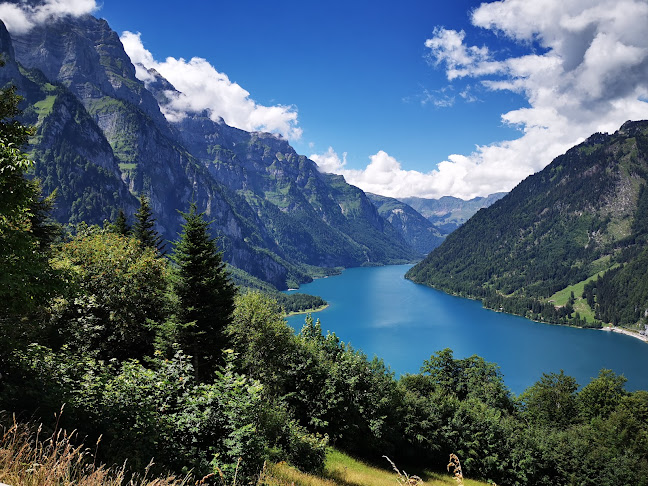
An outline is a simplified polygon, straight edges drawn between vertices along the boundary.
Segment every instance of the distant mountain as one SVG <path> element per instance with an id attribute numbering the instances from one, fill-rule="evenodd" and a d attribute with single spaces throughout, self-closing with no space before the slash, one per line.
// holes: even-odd
<path id="1" fill-rule="evenodd" d="M 594 318 L 625 325 L 643 327 L 648 315 L 648 154 L 648 121 L 626 122 L 615 134 L 596 134 L 556 159 L 542 171 L 527 178 L 501 200 L 480 211 L 447 238 L 444 243 L 408 273 L 407 278 L 450 292 L 483 299 L 485 306 L 552 322 L 566 322 L 584 325 L 596 325 Z"/>
<path id="2" fill-rule="evenodd" d="M 212 221 L 215 235 L 220 236 L 227 262 L 281 289 L 310 280 L 311 275 L 331 272 L 334 267 L 410 262 L 419 255 L 381 215 L 362 191 L 346 183 L 342 177 L 320 173 L 314 162 L 296 153 L 286 141 L 272 134 L 246 132 L 212 120 L 203 114 L 190 116 L 179 122 L 169 122 L 159 110 L 165 91 L 175 88 L 155 72 L 155 80 L 147 85 L 135 77 L 135 70 L 118 37 L 106 21 L 89 16 L 61 19 L 12 37 L 0 24 L 0 43 L 8 65 L 0 70 L 0 86 L 13 82 L 25 99 L 24 120 L 38 129 L 29 151 L 36 162 L 35 175 L 41 179 L 46 193 L 58 190 L 56 218 L 63 223 L 98 223 L 114 218 L 120 207 L 132 216 L 138 205 L 136 195 L 148 194 L 157 219 L 158 229 L 168 240 L 176 239 L 182 219 L 177 210 L 186 210 L 193 199 Z"/>
<path id="3" fill-rule="evenodd" d="M 386 218 L 407 243 L 423 255 L 427 254 L 442 243 L 445 237 L 431 222 L 407 204 L 393 198 L 367 193 L 368 197 L 377 208 L 380 215 Z"/>
<path id="4" fill-rule="evenodd" d="M 400 198 L 401 201 L 410 206 L 426 218 L 445 236 L 455 230 L 469 219 L 474 214 L 479 210 L 489 206 L 506 195 L 505 191 L 489 195 L 485 197 L 477 197 L 469 200 L 465 200 L 450 196 L 445 196 L 438 199 L 431 199 L 415 197 Z"/>

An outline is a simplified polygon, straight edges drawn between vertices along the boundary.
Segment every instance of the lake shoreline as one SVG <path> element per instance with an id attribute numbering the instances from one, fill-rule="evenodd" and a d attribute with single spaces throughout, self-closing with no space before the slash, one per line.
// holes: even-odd
<path id="1" fill-rule="evenodd" d="M 515 393 L 521 393 L 541 378 L 541 372 L 557 372 L 561 369 L 581 383 L 588 383 L 603 367 L 628 377 L 627 390 L 648 389 L 648 381 L 643 370 L 648 369 L 648 347 L 633 334 L 634 339 L 626 339 L 619 331 L 615 335 L 587 332 L 575 326 L 549 324 L 484 307 L 480 300 L 450 294 L 403 278 L 410 265 L 396 265 L 371 268 L 350 268 L 339 276 L 317 280 L 303 286 L 299 291 L 322 297 L 331 304 L 326 311 L 312 317 L 322 319 L 322 327 L 335 333 L 340 339 L 369 356 L 378 356 L 398 375 L 405 373 L 416 373 L 433 352 L 449 347 L 459 357 L 477 355 L 500 366 L 508 387 Z M 304 326 L 304 316 L 287 317 L 288 324 L 297 332 Z"/>
<path id="2" fill-rule="evenodd" d="M 638 331 L 634 331 L 619 327 L 615 326 L 602 327 L 602 331 L 619 333 L 628 336 L 633 337 L 642 341 L 648 344 L 648 336 L 640 334 Z"/>
<path id="3" fill-rule="evenodd" d="M 324 305 L 319 307 L 300 311 L 295 311 L 285 314 L 284 317 L 285 318 L 297 315 L 314 313 L 322 311 L 329 307 L 328 303 Z"/>

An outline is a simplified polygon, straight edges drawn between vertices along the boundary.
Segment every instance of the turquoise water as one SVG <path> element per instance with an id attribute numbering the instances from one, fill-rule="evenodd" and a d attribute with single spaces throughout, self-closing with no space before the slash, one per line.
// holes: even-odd
<path id="1" fill-rule="evenodd" d="M 453 349 L 455 358 L 463 358 L 476 354 L 499 365 L 507 385 L 516 395 L 538 380 L 544 372 L 558 372 L 562 369 L 577 380 L 582 387 L 604 367 L 628 377 L 627 390 L 648 389 L 648 344 L 634 338 L 604 331 L 581 329 L 537 323 L 527 319 L 483 309 L 480 302 L 452 296 L 409 281 L 403 277 L 410 265 L 347 269 L 341 275 L 317 280 L 300 288 L 299 292 L 319 295 L 330 303 L 328 308 L 313 315 L 321 320 L 323 330 L 333 331 L 344 341 L 361 350 L 371 358 L 375 355 L 383 359 L 397 375 L 418 372 L 422 362 L 435 352 L 447 347 Z M 288 323 L 298 331 L 303 325 L 304 315 L 288 317 Z"/>

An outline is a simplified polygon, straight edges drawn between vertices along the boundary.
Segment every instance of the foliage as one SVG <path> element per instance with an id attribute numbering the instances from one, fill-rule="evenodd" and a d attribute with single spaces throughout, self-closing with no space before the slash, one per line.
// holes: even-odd
<path id="1" fill-rule="evenodd" d="M 534 423 L 545 426 L 555 426 L 561 428 L 572 424 L 578 413 L 576 392 L 578 385 L 573 377 L 568 376 L 561 370 L 559 374 L 553 373 L 543 373 L 541 380 L 526 390 L 520 397 L 524 416 Z"/>
<path id="2" fill-rule="evenodd" d="M 155 230 L 155 222 L 149 198 L 143 194 L 140 198 L 140 206 L 135 214 L 135 222 L 132 229 L 132 234 L 143 246 L 151 248 L 157 251 L 160 255 L 164 255 L 164 245 L 162 236 Z M 126 228 L 125 217 L 121 211 L 117 221 L 117 229 L 122 235 Z"/>
<path id="3" fill-rule="evenodd" d="M 288 314 L 296 312 L 314 311 L 327 305 L 327 302 L 320 297 L 307 294 L 297 293 L 281 294 L 283 293 L 273 293 L 272 296 L 284 310 L 284 312 Z"/>
<path id="4" fill-rule="evenodd" d="M 128 223 L 127 218 L 125 214 L 123 209 L 120 209 L 117 217 L 113 225 L 114 231 L 119 234 L 123 236 L 129 236 L 131 232 L 131 228 Z"/>
<path id="5" fill-rule="evenodd" d="M 54 310 L 55 327 L 60 331 L 60 342 L 70 344 L 80 350 L 97 352 L 99 358 L 140 358 L 152 353 L 156 325 L 164 318 L 167 307 L 167 262 L 159 258 L 154 249 L 143 247 L 135 239 L 95 228 L 90 228 L 58 248 L 56 262 L 59 267 L 67 269 L 75 292 L 56 303 Z"/>
<path id="6" fill-rule="evenodd" d="M 602 369 L 597 377 L 580 390 L 578 394 L 578 403 L 580 414 L 585 420 L 608 417 L 619 405 L 622 399 L 627 395 L 624 386 L 627 380 L 624 376 L 616 375 L 613 371 L 606 369 Z"/>
<path id="7" fill-rule="evenodd" d="M 49 265 L 47 249 L 53 237 L 53 228 L 47 224 L 45 214 L 51 204 L 51 200 L 41 200 L 39 182 L 28 180 L 24 174 L 33 164 L 21 150 L 33 131 L 15 119 L 20 113 L 18 107 L 21 97 L 17 95 L 13 86 L 0 90 L 0 302 L 0 317 L 35 309 L 56 292 L 57 275 Z"/>
<path id="8" fill-rule="evenodd" d="M 396 379 L 380 359 L 371 360 L 331 333 L 324 333 L 320 322 L 308 315 L 298 335 L 284 322 L 281 304 L 255 291 L 236 296 L 207 223 L 192 204 L 175 249 L 173 273 L 155 249 L 111 229 L 80 225 L 75 236 L 58 246 L 53 260 L 70 287 L 63 293 L 49 287 L 42 297 L 32 294 L 42 313 L 24 312 L 1 316 L 0 346 L 8 352 L 1 354 L 0 408 L 32 417 L 50 417 L 67 404 L 59 425 L 93 442 L 102 437 L 97 459 L 113 464 L 126 462 L 133 471 L 145 471 L 154 456 L 154 470 L 179 474 L 220 475 L 228 482 L 237 474 L 249 483 L 267 459 L 286 460 L 308 471 L 322 471 L 327 442 L 372 461 L 386 453 L 398 461 L 444 469 L 450 453 L 461 459 L 462 474 L 510 485 L 617 484 L 648 485 L 648 392 L 625 392 L 624 379 L 606 370 L 580 391 L 574 379 L 561 373 L 546 374 L 516 400 L 506 388 L 497 366 L 476 356 L 457 360 L 450 349 L 437 352 L 422 364 L 421 373 Z M 37 261 L 47 262 L 54 233 L 46 222 L 47 204 L 28 191 L 10 204 L 1 228 L 25 242 Z M 533 313 L 551 312 L 552 305 L 533 297 L 505 298 L 500 289 L 484 288 L 484 295 L 502 306 L 521 305 Z M 583 284 L 585 296 L 603 309 L 603 285 Z M 637 235 L 620 255 L 629 269 L 640 252 Z M 362 207 L 363 201 L 350 192 L 346 212 L 351 219 Z M 21 245 L 2 247 L 8 256 L 20 255 Z M 71 435 L 66 435 L 63 451 L 74 452 Z M 558 319 L 578 319 L 567 306 Z M 154 342 L 171 355 L 153 350 Z M 16 267 L 25 273 L 24 262 Z"/>
<path id="9" fill-rule="evenodd" d="M 179 328 L 178 341 L 185 350 L 193 356 L 195 371 L 200 380 L 211 380 L 211 375 L 227 342 L 225 330 L 231 320 L 236 289 L 229 280 L 222 257 L 222 253 L 218 251 L 216 241 L 209 235 L 209 224 L 198 210 L 193 202 L 188 213 L 182 213 L 185 220 L 182 232 L 174 245 L 173 261 L 176 265 L 174 287 L 179 303 L 178 316 L 180 321 L 184 326 Z"/>
<path id="10" fill-rule="evenodd" d="M 76 357 L 68 351 L 56 354 L 44 347 L 33 345 L 24 352 L 15 352 L 16 374 L 8 389 L 15 405 L 22 403 L 25 411 L 35 412 L 36 403 L 55 409 L 68 404 L 60 425 L 73 424 L 81 433 L 95 440 L 102 435 L 102 457 L 109 457 L 111 462 L 122 463 L 127 460 L 131 467 L 142 472 L 153 458 L 165 468 L 185 474 L 191 471 L 200 476 L 216 472 L 216 466 L 232 479 L 239 457 L 244 457 L 239 473 L 246 477 L 254 475 L 261 467 L 264 448 L 263 436 L 257 432 L 258 419 L 262 405 L 260 394 L 261 386 L 236 373 L 230 363 L 220 370 L 213 384 L 196 383 L 190 360 L 180 352 L 171 360 L 155 359 L 148 368 L 133 359 L 108 367 L 92 359 Z M 47 392 L 47 400 L 29 401 L 29 395 L 40 389 Z M 26 388 L 16 381 L 20 377 L 32 385 Z"/>
<path id="11" fill-rule="evenodd" d="M 487 404 L 503 410 L 510 410 L 512 406 L 510 394 L 504 383 L 503 376 L 495 364 L 487 362 L 482 358 L 476 355 L 463 359 L 454 359 L 452 350 L 447 348 L 435 354 L 428 360 L 424 361 L 421 371 L 424 374 L 429 374 L 436 387 L 447 394 L 454 394 L 460 401 L 469 398 L 476 398 Z"/>
<path id="12" fill-rule="evenodd" d="M 555 293 L 621 263 L 628 263 L 623 269 L 612 270 L 595 284 L 597 299 L 587 298 L 590 307 L 595 304 L 599 320 L 635 325 L 643 318 L 648 306 L 645 273 L 647 234 L 645 221 L 648 193 L 643 187 L 648 183 L 648 123 L 644 122 L 629 122 L 613 135 L 597 134 L 558 157 L 544 169 L 523 181 L 505 197 L 486 209 L 479 211 L 464 225 L 448 236 L 444 243 L 407 274 L 408 278 L 452 293 L 481 299 L 486 307 L 553 323 L 599 327 L 600 323 L 585 319 L 568 306 L 558 307 L 547 300 Z M 630 205 L 626 201 L 625 187 L 630 189 Z"/>

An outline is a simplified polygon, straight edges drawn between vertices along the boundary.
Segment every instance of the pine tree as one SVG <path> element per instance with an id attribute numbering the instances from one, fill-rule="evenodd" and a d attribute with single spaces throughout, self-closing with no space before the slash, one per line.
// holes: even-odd
<path id="1" fill-rule="evenodd" d="M 127 236 L 131 233 L 131 229 L 127 222 L 127 218 L 123 210 L 124 209 L 120 209 L 117 217 L 113 225 L 114 231 L 118 234 L 123 236 Z"/>
<path id="2" fill-rule="evenodd" d="M 165 254 L 165 245 L 161 236 L 155 229 L 155 222 L 149 198 L 143 194 L 140 198 L 140 207 L 135 214 L 135 222 L 132 230 L 133 236 L 139 240 L 143 246 L 149 247 L 157 250 L 158 254 L 161 256 Z"/>
<path id="3" fill-rule="evenodd" d="M 178 317 L 181 325 L 178 331 L 178 340 L 185 351 L 192 355 L 197 378 L 202 381 L 209 381 L 227 344 L 225 331 L 231 320 L 234 307 L 235 287 L 230 280 L 215 239 L 209 235 L 209 223 L 205 221 L 203 213 L 197 213 L 196 203 L 192 203 L 188 213 L 182 213 L 185 220 L 179 240 L 174 243 L 174 253 L 171 259 L 176 263 L 175 288 L 179 303 Z"/>

